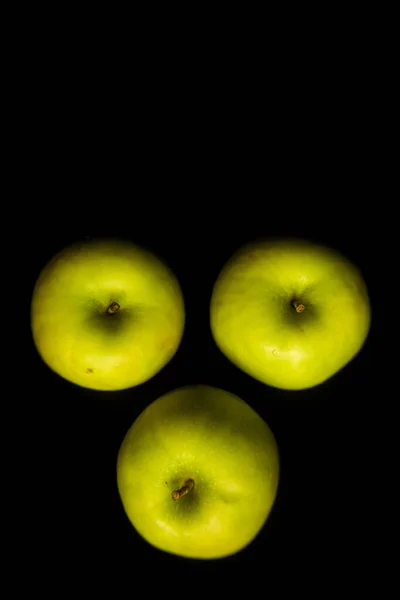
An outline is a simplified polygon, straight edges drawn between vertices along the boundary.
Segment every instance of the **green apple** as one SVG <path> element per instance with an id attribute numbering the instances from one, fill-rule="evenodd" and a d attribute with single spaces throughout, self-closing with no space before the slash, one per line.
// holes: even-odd
<path id="1" fill-rule="evenodd" d="M 229 360 L 242 370 L 256 379 L 273 387 L 291 390 L 298 390 L 313 387 L 329 379 L 353 359 L 363 346 L 370 328 L 371 309 L 366 285 L 358 268 L 337 251 L 302 239 L 276 238 L 257 241 L 241 248 L 222 269 L 213 289 L 210 307 L 210 326 L 216 344 Z"/>
<path id="2" fill-rule="evenodd" d="M 277 494 L 279 475 L 279 458 L 277 444 L 269 427 L 249 405 L 236 396 L 223 390 L 203 385 L 183 387 L 170 392 L 150 404 L 139 416 L 127 433 L 120 447 L 117 462 L 117 482 L 121 501 L 128 518 L 140 535 L 154 547 L 169 553 L 195 559 L 215 559 L 234 554 L 248 545 L 258 534 L 268 518 Z"/>
<path id="3" fill-rule="evenodd" d="M 34 343 L 44 362 L 60 376 L 77 385 L 97 390 L 120 390 L 138 385 L 148 380 L 166 365 L 177 351 L 183 334 L 185 317 L 183 298 L 179 284 L 170 269 L 153 253 L 125 240 L 100 239 L 74 244 L 62 250 L 46 265 L 40 274 L 33 291 L 31 307 L 31 324 Z"/>

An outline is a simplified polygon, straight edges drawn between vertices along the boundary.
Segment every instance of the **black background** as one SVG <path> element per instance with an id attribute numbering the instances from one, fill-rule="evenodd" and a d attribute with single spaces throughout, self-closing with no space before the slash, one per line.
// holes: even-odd
<path id="1" fill-rule="evenodd" d="M 385 387 L 374 388 L 373 377 L 386 354 L 382 340 L 389 230 L 393 212 L 387 208 L 389 174 L 396 169 L 385 138 L 391 92 L 385 92 L 385 74 L 372 46 L 368 49 L 349 34 L 350 52 L 335 35 L 321 54 L 315 45 L 286 48 L 286 41 L 263 50 L 264 36 L 245 55 L 240 46 L 205 58 L 201 47 L 186 60 L 178 41 L 175 55 L 160 52 L 145 61 L 149 46 L 139 55 L 120 44 L 112 57 L 106 43 L 73 55 L 71 39 L 54 55 L 49 44 L 37 42 L 34 52 L 24 50 L 10 95 L 15 115 L 8 157 L 14 168 L 12 198 L 21 213 L 21 241 L 27 259 L 20 262 L 28 302 L 41 269 L 56 251 L 79 239 L 106 236 L 124 237 L 145 246 L 166 260 L 180 281 L 186 302 L 186 327 L 181 346 L 172 361 L 151 380 L 137 388 L 116 393 L 95 392 L 74 386 L 47 369 L 34 348 L 27 314 L 28 368 L 18 373 L 24 402 L 18 420 L 21 431 L 14 452 L 18 462 L 20 531 L 14 562 L 19 566 L 23 553 L 32 576 L 42 583 L 55 576 L 59 582 L 76 582 L 84 577 L 101 584 L 106 575 L 133 581 L 131 592 L 136 593 L 138 579 L 147 596 L 157 582 L 171 594 L 182 596 L 182 582 L 188 573 L 194 588 L 208 576 L 232 580 L 232 573 L 248 583 L 257 572 L 268 581 L 290 582 L 301 591 L 321 580 L 327 587 L 350 578 L 357 588 L 361 579 L 368 585 L 381 549 L 375 540 L 385 510 L 377 508 L 385 478 L 379 449 L 388 409 L 381 401 Z M 202 383 L 224 388 L 243 398 L 267 421 L 277 438 L 281 457 L 281 478 L 276 504 L 263 531 L 249 547 L 232 557 L 216 561 L 189 561 L 157 551 L 138 536 L 123 513 L 116 488 L 115 465 L 119 445 L 132 422 L 151 401 L 180 385 Z M 208 310 L 213 283 L 226 260 L 242 243 L 267 235 L 297 235 L 337 247 L 360 267 L 369 289 L 372 306 L 372 326 L 366 345 L 354 360 L 325 384 L 302 392 L 285 392 L 265 386 L 238 370 L 218 351 L 210 335 Z M 126 67 L 121 58 L 125 51 L 130 58 Z M 248 593 L 256 593 L 249 582 Z"/>
<path id="2" fill-rule="evenodd" d="M 378 300 L 374 295 L 373 251 L 368 226 L 346 218 L 346 203 L 320 206 L 315 195 L 310 203 L 302 194 L 289 200 L 250 189 L 240 198 L 241 189 L 229 188 L 237 204 L 215 202 L 204 193 L 204 202 L 190 200 L 189 193 L 148 206 L 136 198 L 104 202 L 105 215 L 84 221 L 83 228 L 66 225 L 63 215 L 52 215 L 51 224 L 30 250 L 30 292 L 41 269 L 54 253 L 75 240 L 107 235 L 129 239 L 150 249 L 166 260 L 180 281 L 186 302 L 186 326 L 181 346 L 172 361 L 152 379 L 139 387 L 119 392 L 98 392 L 74 386 L 49 370 L 38 356 L 31 339 L 31 377 L 29 385 L 36 400 L 29 410 L 32 439 L 29 452 L 29 474 L 34 496 L 30 503 L 35 513 L 31 541 L 41 539 L 34 553 L 52 569 L 73 578 L 93 565 L 96 572 L 126 574 L 156 564 L 170 572 L 224 575 L 227 569 L 243 574 L 267 564 L 271 575 L 300 572 L 306 580 L 316 571 L 329 573 L 333 578 L 357 577 L 358 565 L 364 565 L 372 545 L 370 516 L 376 492 L 370 476 L 376 458 L 369 430 L 376 406 L 371 388 L 372 352 L 378 331 L 375 318 L 367 342 L 358 356 L 331 380 L 312 389 L 296 392 L 281 391 L 261 384 L 234 367 L 214 345 L 209 326 L 209 304 L 213 283 L 226 260 L 239 245 L 263 235 L 297 235 L 334 246 L 359 265 L 369 288 L 373 313 Z M 148 403 L 180 385 L 203 383 L 227 389 L 247 401 L 269 424 L 277 439 L 281 457 L 281 478 L 276 503 L 265 527 L 253 543 L 237 555 L 217 561 L 191 561 L 160 552 L 142 540 L 127 520 L 118 496 L 115 470 L 118 448 L 128 428 Z M 115 218 L 115 211 L 127 218 Z"/>

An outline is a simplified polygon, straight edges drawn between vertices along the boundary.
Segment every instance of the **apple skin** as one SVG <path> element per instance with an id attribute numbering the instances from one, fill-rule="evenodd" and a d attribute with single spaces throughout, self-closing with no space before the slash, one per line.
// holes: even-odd
<path id="1" fill-rule="evenodd" d="M 185 314 L 183 298 L 179 284 L 174 275 L 162 261 L 152 253 L 125 240 L 98 239 L 75 244 L 64 249 L 51 259 L 40 274 L 33 291 L 31 306 L 31 325 L 34 343 L 43 361 L 57 374 L 76 385 L 97 390 L 119 390 L 136 386 L 148 380 L 166 365 L 177 351 L 184 331 Z M 112 315 L 106 313 L 112 303 L 118 303 L 120 309 Z"/>
<path id="2" fill-rule="evenodd" d="M 366 285 L 358 268 L 337 251 L 303 239 L 276 238 L 253 242 L 239 249 L 223 268 L 214 286 L 210 306 L 210 326 L 215 342 L 223 354 L 236 366 L 254 378 L 270 386 L 288 390 L 299 390 L 313 387 L 329 379 L 353 359 L 363 346 L 370 328 L 371 308 Z M 304 312 L 296 312 L 294 301 L 304 305 Z"/>
<path id="3" fill-rule="evenodd" d="M 247 403 L 227 391 L 203 385 L 195 385 L 177 389 L 166 394 L 151 404 L 141 413 L 127 433 L 120 447 L 117 462 L 117 485 L 124 509 L 130 521 L 140 535 L 153 546 L 168 553 L 195 559 L 216 559 L 237 553 L 253 540 L 266 522 L 276 498 L 279 478 L 279 459 L 277 443 L 268 425 Z M 171 493 L 181 487 L 192 478 L 195 487 L 187 494 L 174 501 Z"/>

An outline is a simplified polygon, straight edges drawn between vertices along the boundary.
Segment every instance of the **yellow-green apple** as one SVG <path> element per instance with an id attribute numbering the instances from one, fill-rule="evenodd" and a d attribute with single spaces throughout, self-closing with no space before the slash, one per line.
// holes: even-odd
<path id="1" fill-rule="evenodd" d="M 135 386 L 148 380 L 166 365 L 177 351 L 183 334 L 185 317 L 183 298 L 179 284 L 171 270 L 152 252 L 125 240 L 98 239 L 71 245 L 54 256 L 41 272 L 34 288 L 31 306 L 31 326 L 35 345 L 44 362 L 59 375 L 77 385 L 97 390 L 119 390 Z"/>
<path id="2" fill-rule="evenodd" d="M 210 306 L 210 326 L 216 344 L 229 360 L 242 370 L 256 379 L 271 386 L 289 390 L 298 390 L 312 387 L 322 383 L 335 374 L 353 359 L 363 346 L 370 328 L 371 310 L 366 284 L 358 268 L 348 259 L 335 250 L 303 239 L 282 238 L 254 241 L 239 249 L 222 269 L 213 289 Z"/>
<path id="3" fill-rule="evenodd" d="M 203 385 L 195 385 L 177 389 L 166 394 L 148 406 L 139 416 L 127 433 L 120 447 L 117 462 L 117 483 L 121 501 L 128 518 L 140 535 L 154 547 L 169 553 L 195 559 L 215 559 L 234 554 L 244 548 L 257 536 L 267 519 L 276 499 L 279 477 L 279 457 L 277 443 L 268 425 L 247 403 L 227 391 Z"/>

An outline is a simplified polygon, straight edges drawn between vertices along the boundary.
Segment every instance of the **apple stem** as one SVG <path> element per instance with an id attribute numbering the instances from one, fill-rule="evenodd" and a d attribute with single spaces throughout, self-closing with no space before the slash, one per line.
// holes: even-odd
<path id="1" fill-rule="evenodd" d="M 107 310 L 107 314 L 111 315 L 116 313 L 120 308 L 120 305 L 116 302 L 112 302 L 108 308 Z"/>
<path id="2" fill-rule="evenodd" d="M 172 495 L 172 499 L 175 501 L 189 493 L 193 488 L 194 486 L 194 480 L 192 479 L 188 479 L 182 487 L 178 490 L 174 490 L 171 495 Z"/>
<path id="3" fill-rule="evenodd" d="M 305 308 L 304 304 L 303 304 L 299 301 L 294 301 L 293 300 L 292 305 L 296 310 L 297 313 L 299 313 L 303 312 Z"/>

